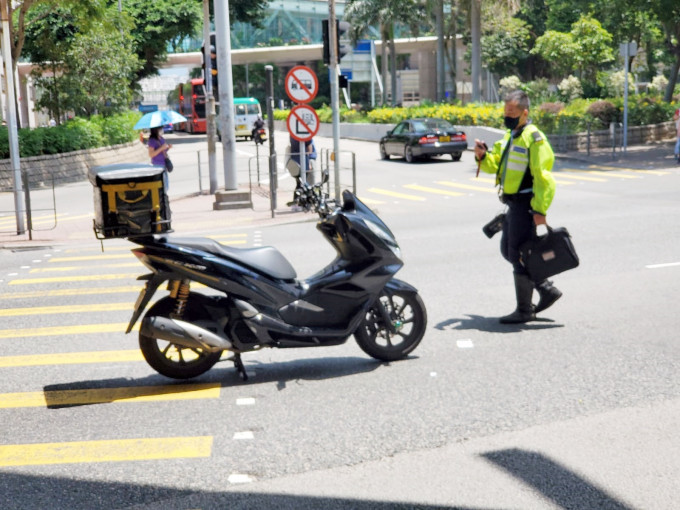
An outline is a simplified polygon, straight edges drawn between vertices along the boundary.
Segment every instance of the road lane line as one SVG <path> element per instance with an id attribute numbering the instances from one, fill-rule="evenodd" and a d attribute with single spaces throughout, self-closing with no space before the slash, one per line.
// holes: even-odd
<path id="1" fill-rule="evenodd" d="M 624 168 L 611 166 L 601 165 L 590 165 L 589 168 L 596 169 L 610 170 L 619 171 L 623 171 L 637 173 L 656 175 L 661 176 L 668 175 L 672 172 L 665 171 L 640 169 Z"/>
<path id="2" fill-rule="evenodd" d="M 464 184 L 447 181 L 437 181 L 436 184 L 456 188 L 471 190 L 483 192 L 496 194 L 498 192 L 493 188 L 483 187 Z"/>
<path id="3" fill-rule="evenodd" d="M 96 288 L 79 288 L 59 289 L 9 293 L 4 293 L 0 294 L 0 300 L 15 299 L 25 299 L 68 296 L 91 295 L 102 295 L 116 293 L 139 293 L 143 285 L 141 282 L 139 285 L 129 286 L 108 287 Z"/>
<path id="4" fill-rule="evenodd" d="M 611 176 L 628 179 L 638 179 L 642 178 L 641 176 L 624 174 L 619 172 L 609 171 L 584 170 L 583 170 L 574 170 L 578 172 L 583 172 L 594 175 L 605 177 L 609 177 Z M 623 168 L 618 170 L 624 170 Z"/>
<path id="5" fill-rule="evenodd" d="M 57 326 L 17 329 L 0 329 L 0 339 L 11 339 L 32 337 L 51 336 L 79 335 L 86 334 L 117 333 L 124 334 L 128 325 L 127 323 L 109 323 L 105 324 L 92 324 L 65 326 Z M 138 322 L 132 330 L 138 330 L 139 324 Z"/>
<path id="6" fill-rule="evenodd" d="M 10 356 L 0 357 L 0 368 L 11 368 L 37 366 L 108 363 L 144 361 L 143 354 L 137 349 L 132 350 L 78 352 L 68 353 L 24 355 Z"/>
<path id="7" fill-rule="evenodd" d="M 63 272 L 78 271 L 92 266 L 58 266 L 56 267 L 44 267 L 31 269 L 29 272 L 31 274 L 42 273 L 59 272 Z M 125 268 L 136 267 L 141 268 L 143 267 L 140 262 L 132 262 L 128 263 L 106 264 L 107 269 Z"/>
<path id="8" fill-rule="evenodd" d="M 117 274 L 83 275 L 56 277 L 35 278 L 17 279 L 11 280 L 8 285 L 26 285 L 52 283 L 94 281 L 121 279 L 135 279 L 139 274 L 136 273 L 132 274 Z"/>
<path id="9" fill-rule="evenodd" d="M 5 445 L 0 447 L 0 467 L 18 466 L 84 463 L 109 462 L 209 457 L 211 453 L 213 436 L 197 436 L 195 437 L 179 437 L 109 440 L 32 444 Z"/>
<path id="10" fill-rule="evenodd" d="M 127 303 L 109 303 L 70 305 L 64 305 L 37 307 L 11 308 L 0 309 L 0 317 L 12 317 L 34 315 L 65 314 L 86 313 L 93 312 L 132 311 L 134 307 L 134 303 L 129 302 Z"/>
<path id="11" fill-rule="evenodd" d="M 646 265 L 645 267 L 648 269 L 656 269 L 669 267 L 680 266 L 680 262 L 676 262 L 672 263 L 666 263 L 658 264 Z"/>
<path id="12" fill-rule="evenodd" d="M 381 189 L 377 188 L 369 188 L 368 192 L 392 197 L 397 198 L 414 201 L 424 201 L 426 200 L 423 196 L 410 195 L 388 190 Z"/>
<path id="13" fill-rule="evenodd" d="M 130 252 L 123 254 L 114 254 L 84 255 L 80 256 L 58 257 L 54 257 L 50 259 L 50 262 L 65 262 L 88 261 L 92 261 L 120 259 L 132 259 L 136 257 Z"/>
<path id="14" fill-rule="evenodd" d="M 572 169 L 563 169 L 563 170 L 552 175 L 561 178 L 573 179 L 586 181 L 593 182 L 607 182 L 607 180 L 602 178 L 585 176 L 579 175 L 572 175 L 565 172 L 579 171 Z"/>
<path id="15" fill-rule="evenodd" d="M 411 189 L 418 191 L 422 191 L 428 193 L 438 194 L 443 195 L 456 197 L 461 196 L 465 196 L 465 193 L 458 192 L 445 190 L 423 186 L 415 184 L 412 184 L 403 186 L 404 188 Z"/>
<path id="16" fill-rule="evenodd" d="M 0 394 L 0 409 L 16 408 L 88 405 L 108 403 L 120 403 L 189 400 L 212 399 L 219 399 L 221 388 L 220 383 L 205 383 L 203 384 L 190 384 L 105 388 L 8 393 Z"/>

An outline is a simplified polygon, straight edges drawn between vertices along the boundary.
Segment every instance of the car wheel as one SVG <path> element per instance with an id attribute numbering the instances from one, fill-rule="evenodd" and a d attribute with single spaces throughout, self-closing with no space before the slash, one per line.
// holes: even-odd
<path id="1" fill-rule="evenodd" d="M 389 160 L 390 158 L 390 156 L 386 151 L 385 145 L 382 143 L 381 142 L 379 147 L 380 151 L 381 159 L 385 160 Z"/>
<path id="2" fill-rule="evenodd" d="M 404 153 L 404 158 L 406 162 L 411 163 L 414 161 L 414 157 L 413 152 L 411 147 L 407 145 L 405 148 Z"/>
<path id="3" fill-rule="evenodd" d="M 453 161 L 460 161 L 460 160 L 462 156 L 462 152 L 453 152 L 455 153 L 451 153 L 451 158 L 452 156 Z"/>

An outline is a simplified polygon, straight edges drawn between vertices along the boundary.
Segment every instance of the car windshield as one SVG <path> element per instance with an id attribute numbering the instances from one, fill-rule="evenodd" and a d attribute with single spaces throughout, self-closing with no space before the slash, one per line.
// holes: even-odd
<path id="1" fill-rule="evenodd" d="M 424 126 L 423 130 L 438 130 L 445 131 L 449 130 L 454 129 L 452 125 L 447 121 L 440 119 L 428 119 L 422 122 Z"/>

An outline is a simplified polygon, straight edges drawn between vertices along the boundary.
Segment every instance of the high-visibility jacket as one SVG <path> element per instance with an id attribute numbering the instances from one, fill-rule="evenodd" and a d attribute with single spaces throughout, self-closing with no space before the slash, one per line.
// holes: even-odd
<path id="1" fill-rule="evenodd" d="M 544 134 L 534 124 L 528 124 L 513 138 L 510 129 L 505 135 L 503 139 L 495 143 L 493 147 L 480 162 L 480 169 L 487 173 L 496 174 L 496 183 L 504 194 L 509 195 L 532 193 L 531 205 L 532 211 L 545 215 L 552 201 L 555 191 L 555 182 L 551 173 L 554 161 L 554 153 Z"/>

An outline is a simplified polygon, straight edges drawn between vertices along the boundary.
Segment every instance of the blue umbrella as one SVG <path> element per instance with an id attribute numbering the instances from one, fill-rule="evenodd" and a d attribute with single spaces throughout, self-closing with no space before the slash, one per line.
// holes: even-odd
<path id="1" fill-rule="evenodd" d="M 141 117 L 139 121 L 135 124 L 134 129 L 148 129 L 181 122 L 186 122 L 187 120 L 185 117 L 174 111 L 168 110 L 164 110 L 160 111 L 156 111 L 147 113 Z"/>

